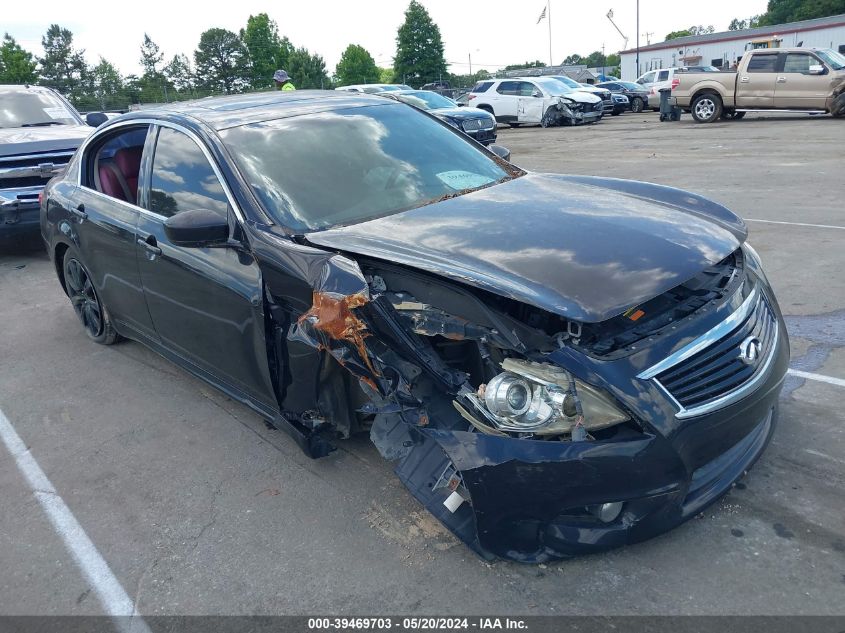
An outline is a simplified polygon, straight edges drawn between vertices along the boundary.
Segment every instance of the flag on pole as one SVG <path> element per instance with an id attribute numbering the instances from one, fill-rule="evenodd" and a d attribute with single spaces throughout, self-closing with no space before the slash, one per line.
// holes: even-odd
<path id="1" fill-rule="evenodd" d="M 539 24 L 542 20 L 546 18 L 546 15 L 547 7 L 544 7 L 537 21 L 537 24 Z"/>

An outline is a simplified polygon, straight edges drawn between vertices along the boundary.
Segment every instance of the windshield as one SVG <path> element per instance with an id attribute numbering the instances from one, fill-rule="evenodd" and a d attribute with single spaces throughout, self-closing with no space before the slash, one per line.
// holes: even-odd
<path id="1" fill-rule="evenodd" d="M 556 76 L 553 78 L 571 88 L 576 90 L 582 86 L 577 82 L 568 77 L 562 76 Z"/>
<path id="2" fill-rule="evenodd" d="M 556 78 L 549 77 L 547 78 L 534 78 L 531 80 L 544 89 L 548 93 L 553 96 L 557 96 L 567 94 L 573 91 L 569 86 L 562 81 Z"/>
<path id="3" fill-rule="evenodd" d="M 622 87 L 629 90 L 638 91 L 642 91 L 643 87 L 639 84 L 631 82 L 618 82 Z"/>
<path id="4" fill-rule="evenodd" d="M 508 169 L 467 137 L 431 117 L 403 104 L 377 105 L 297 116 L 241 126 L 223 131 L 221 136 L 265 209 L 275 221 L 298 233 L 363 222 L 461 194 L 512 178 L 521 171 Z"/>
<path id="5" fill-rule="evenodd" d="M 7 128 L 60 125 L 81 125 L 81 121 L 71 112 L 66 104 L 54 95 L 46 91 L 21 89 L 20 91 L 0 91 L 0 127 Z"/>
<path id="6" fill-rule="evenodd" d="M 835 70 L 842 70 L 845 66 L 845 56 L 831 49 L 824 49 L 815 51 L 818 56 Z"/>
<path id="7" fill-rule="evenodd" d="M 414 92 L 404 93 L 396 95 L 400 100 L 425 110 L 434 109 L 452 108 L 456 107 L 456 103 L 445 97 L 437 93 L 429 91 L 416 91 Z"/>

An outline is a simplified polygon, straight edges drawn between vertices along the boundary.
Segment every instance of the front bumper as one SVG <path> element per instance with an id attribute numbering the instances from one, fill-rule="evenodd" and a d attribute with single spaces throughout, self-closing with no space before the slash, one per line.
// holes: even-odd
<path id="1" fill-rule="evenodd" d="M 472 130 L 465 133 L 483 145 L 488 145 L 495 142 L 497 137 L 496 127 L 494 127 L 487 129 Z"/>
<path id="2" fill-rule="evenodd" d="M 38 198 L 44 186 L 36 186 L 0 190 L 0 237 L 7 237 L 25 234 L 34 234 L 38 232 L 40 221 L 40 208 Z"/>
<path id="3" fill-rule="evenodd" d="M 498 557 L 532 563 L 595 552 L 648 539 L 692 518 L 726 493 L 762 453 L 772 435 L 777 420 L 777 400 L 789 362 L 789 344 L 780 314 L 780 326 L 770 364 L 754 390 L 727 406 L 697 417 L 679 419 L 671 403 L 662 401 L 653 385 L 622 386 L 616 396 L 639 414 L 643 428 L 620 424 L 613 435 L 596 441 L 572 442 L 540 441 L 499 437 L 480 433 L 434 429 L 413 429 L 414 449 L 397 465 L 396 474 L 425 507 L 481 556 L 490 559 Z M 458 473 L 469 500 L 452 513 L 442 504 L 452 491 L 436 483 L 452 467 Z M 622 502 L 621 514 L 606 523 L 593 510 L 603 504 Z M 637 396 L 623 397 L 624 389 Z"/>

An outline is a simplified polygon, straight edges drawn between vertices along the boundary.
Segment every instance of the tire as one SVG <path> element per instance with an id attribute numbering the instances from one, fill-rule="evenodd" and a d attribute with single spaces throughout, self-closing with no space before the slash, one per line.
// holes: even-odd
<path id="1" fill-rule="evenodd" d="M 631 111 L 634 113 L 641 113 L 644 108 L 644 104 L 643 100 L 639 97 L 635 97 L 631 103 Z"/>
<path id="2" fill-rule="evenodd" d="M 68 249 L 64 255 L 63 264 L 63 271 L 65 290 L 87 336 L 96 343 L 104 345 L 110 345 L 118 341 L 120 337 L 114 327 L 108 311 L 99 299 L 89 273 L 82 263 L 74 249 Z"/>
<path id="3" fill-rule="evenodd" d="M 721 99 L 718 95 L 711 93 L 706 93 L 696 96 L 691 105 L 691 113 L 694 120 L 698 123 L 711 123 L 719 119 L 722 115 L 723 107 Z"/>

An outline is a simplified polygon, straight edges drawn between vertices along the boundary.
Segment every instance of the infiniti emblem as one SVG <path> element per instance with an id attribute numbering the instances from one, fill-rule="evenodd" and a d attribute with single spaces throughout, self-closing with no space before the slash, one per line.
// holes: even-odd
<path id="1" fill-rule="evenodd" d="M 762 348 L 762 342 L 755 336 L 750 336 L 743 341 L 740 345 L 740 352 L 739 357 L 742 362 L 749 365 L 754 365 L 758 361 Z"/>

